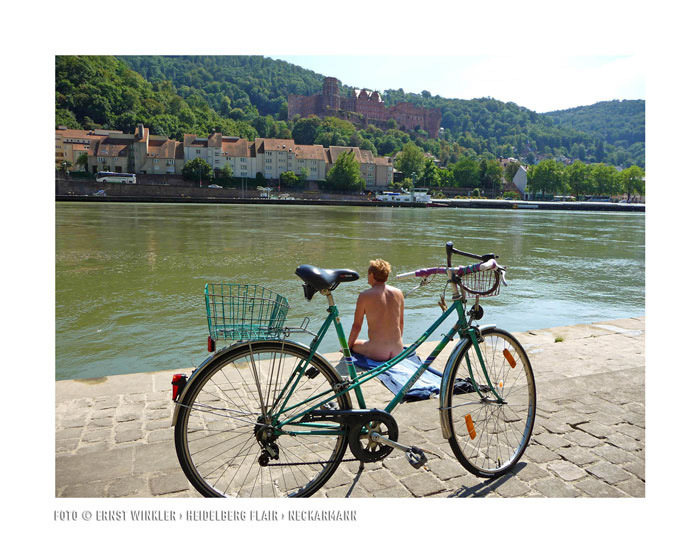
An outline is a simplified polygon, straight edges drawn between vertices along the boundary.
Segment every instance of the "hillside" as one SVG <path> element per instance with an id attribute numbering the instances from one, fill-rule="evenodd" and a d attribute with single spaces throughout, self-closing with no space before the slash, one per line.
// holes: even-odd
<path id="1" fill-rule="evenodd" d="M 598 103 L 591 105 L 550 112 L 544 114 L 552 119 L 557 126 L 583 132 L 597 137 L 614 146 L 625 149 L 633 155 L 639 151 L 643 158 L 645 143 L 645 100 L 612 100 Z"/>
<path id="2" fill-rule="evenodd" d="M 565 157 L 623 165 L 644 165 L 644 143 L 633 139 L 639 135 L 638 113 L 632 119 L 623 111 L 607 117 L 620 119 L 610 126 L 620 130 L 620 134 L 604 135 L 594 126 L 588 129 L 556 114 L 543 115 L 519 106 L 489 98 L 466 100 L 442 98 L 429 93 L 407 94 L 401 89 L 384 91 L 382 95 L 388 106 L 403 101 L 441 110 L 444 132 L 440 139 L 431 139 L 422 131 L 380 130 L 374 127 L 357 129 L 347 122 L 336 119 L 287 121 L 287 94 L 311 95 L 320 91 L 324 76 L 289 63 L 259 56 L 57 56 L 56 61 L 56 123 L 86 128 L 103 126 L 131 132 L 138 121 L 152 128 L 152 132 L 180 139 L 184 133 L 208 134 L 213 129 L 251 139 L 257 136 L 286 138 L 293 137 L 297 142 L 360 146 L 382 155 L 392 155 L 410 140 L 445 162 L 454 163 L 462 156 L 514 156 L 529 164 L 544 157 Z M 350 88 L 341 85 L 341 94 L 350 94 Z"/>

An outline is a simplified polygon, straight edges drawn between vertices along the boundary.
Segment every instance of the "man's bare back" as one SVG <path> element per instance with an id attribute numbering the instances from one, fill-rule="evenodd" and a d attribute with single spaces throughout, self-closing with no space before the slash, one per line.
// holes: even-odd
<path id="1" fill-rule="evenodd" d="M 357 301 L 354 320 L 348 343 L 350 348 L 356 352 L 378 361 L 385 361 L 395 356 L 403 350 L 402 336 L 404 323 L 403 319 L 404 303 L 403 293 L 398 289 L 376 279 L 371 266 L 368 275 L 368 282 L 372 287 L 361 293 Z M 365 316 L 367 318 L 368 330 L 368 340 L 357 340 Z M 390 270 L 388 263 L 384 262 L 386 266 Z"/>

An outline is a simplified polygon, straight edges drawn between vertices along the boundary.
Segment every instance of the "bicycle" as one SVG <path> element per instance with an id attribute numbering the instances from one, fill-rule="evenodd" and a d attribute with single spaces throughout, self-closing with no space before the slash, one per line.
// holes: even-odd
<path id="1" fill-rule="evenodd" d="M 396 449 L 404 452 L 409 463 L 417 469 L 428 460 L 420 448 L 399 443 L 399 428 L 391 412 L 455 335 L 460 338 L 446 363 L 441 382 L 438 409 L 442 431 L 458 461 L 471 473 L 484 478 L 495 478 L 512 469 L 523 455 L 532 434 L 536 408 L 536 392 L 533 372 L 526 351 L 513 335 L 492 325 L 475 324 L 484 314 L 479 298 L 498 295 L 507 268 L 498 266 L 496 254 L 476 255 L 458 250 L 449 241 L 446 245 L 447 265 L 396 275 L 400 279 L 418 276 L 422 287 L 443 273 L 452 289 L 452 303 L 447 307 L 444 290 L 439 303 L 443 312 L 417 340 L 392 359 L 365 373 L 357 373 L 331 292 L 341 283 L 359 279 L 358 273 L 346 269 L 328 270 L 301 264 L 295 272 L 302 280 L 305 299 L 310 301 L 317 292 L 328 299 L 328 315 L 316 334 L 307 331 L 308 317 L 298 329 L 283 326 L 289 305 L 284 298 L 259 287 L 230 290 L 207 290 L 210 352 L 215 350 L 215 338 L 222 336 L 236 342 L 213 353 L 188 378 L 181 373 L 173 378 L 174 436 L 178 458 L 184 473 L 197 491 L 207 497 L 238 496 L 254 497 L 313 496 L 329 479 L 342 462 L 359 461 L 365 463 L 380 461 Z M 384 409 L 367 408 L 361 386 L 410 356 L 455 311 L 458 320 Z M 332 324 L 335 329 L 349 376 L 343 378 L 316 349 Z M 480 260 L 474 265 L 451 267 L 453 253 Z M 309 346 L 289 339 L 295 331 L 314 335 Z M 351 393 L 356 399 L 358 408 L 353 408 Z M 344 458 L 348 447 L 353 457 Z M 467 300 L 475 301 L 467 311 Z"/>

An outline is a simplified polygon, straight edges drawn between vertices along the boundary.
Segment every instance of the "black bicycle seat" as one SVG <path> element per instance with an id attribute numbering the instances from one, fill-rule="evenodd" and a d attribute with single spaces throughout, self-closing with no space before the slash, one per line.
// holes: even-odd
<path id="1" fill-rule="evenodd" d="M 333 290 L 342 282 L 347 282 L 354 281 L 359 279 L 359 274 L 355 271 L 344 269 L 323 269 L 310 265 L 299 265 L 294 273 L 304 281 L 304 291 L 306 299 L 310 300 L 314 293 L 323 290 Z"/>

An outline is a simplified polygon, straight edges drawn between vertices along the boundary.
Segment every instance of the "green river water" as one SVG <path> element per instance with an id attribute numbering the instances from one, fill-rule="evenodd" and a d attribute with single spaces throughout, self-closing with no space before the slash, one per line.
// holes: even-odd
<path id="1" fill-rule="evenodd" d="M 318 294 L 307 303 L 294 268 L 305 263 L 325 268 L 348 268 L 360 272 L 361 280 L 340 285 L 334 294 L 347 334 L 351 325 L 356 295 L 367 286 L 365 278 L 368 260 L 379 257 L 389 260 L 395 273 L 445 264 L 445 242 L 452 240 L 457 248 L 476 253 L 497 253 L 501 264 L 507 266 L 508 284 L 497 297 L 481 300 L 485 310 L 484 323 L 495 323 L 508 330 L 519 331 L 644 315 L 645 297 L 645 217 L 642 213 L 393 208 L 373 207 L 68 203 L 56 203 L 56 380 L 194 367 L 206 357 L 207 326 L 203 290 L 206 282 L 256 283 L 268 287 L 290 299 L 289 325 L 299 324 L 304 317 L 311 317 L 310 329 L 318 328 L 326 315 L 327 300 Z M 445 281 L 437 278 L 432 284 L 407 295 L 404 340 L 407 344 L 416 339 L 440 313 L 437 302 Z M 334 332 L 322 344 L 321 351 L 338 350 Z M 408 292 L 418 282 L 388 281 Z M 456 257 L 455 265 L 473 262 Z M 309 337 L 297 337 L 308 344 Z"/>

